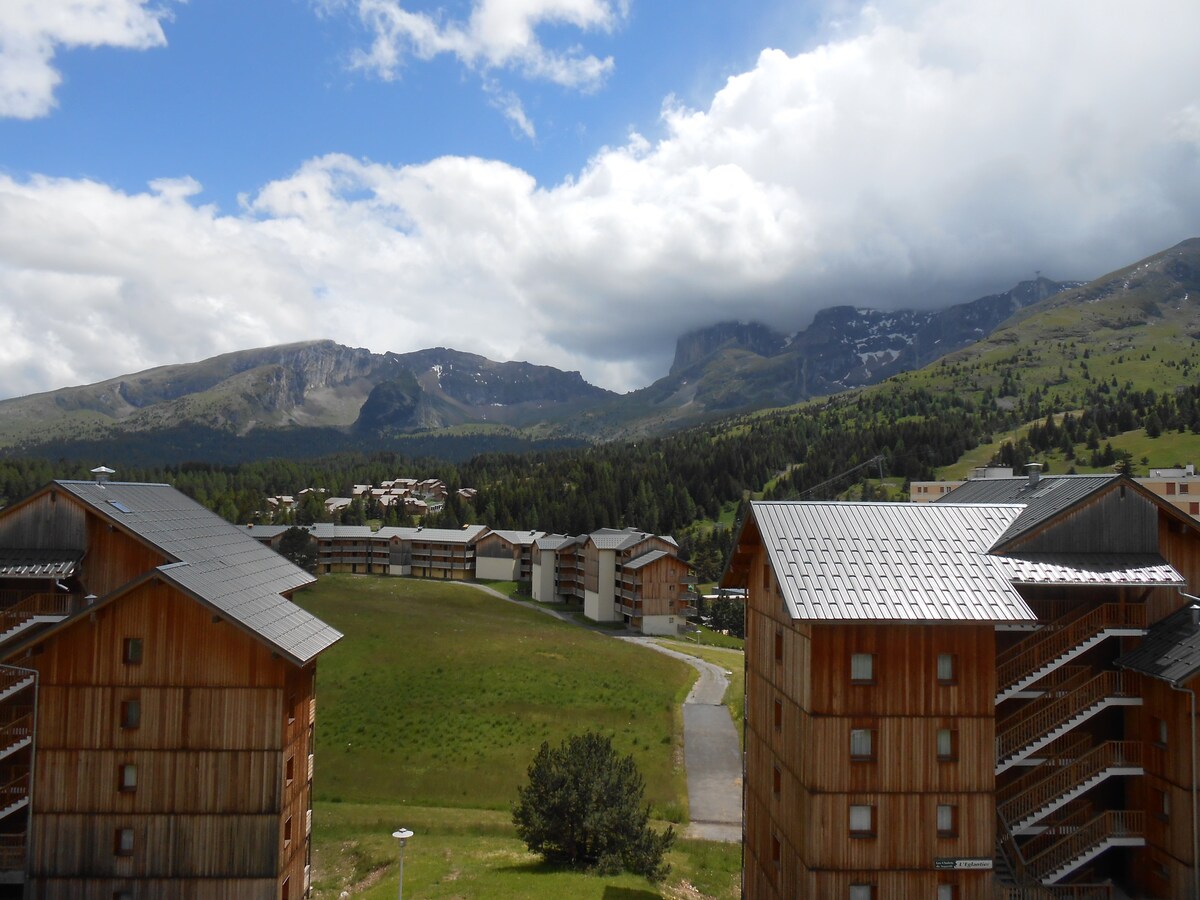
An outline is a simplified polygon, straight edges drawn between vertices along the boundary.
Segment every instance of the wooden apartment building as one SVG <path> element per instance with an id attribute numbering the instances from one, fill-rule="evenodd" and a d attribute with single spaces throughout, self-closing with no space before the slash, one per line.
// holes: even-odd
<path id="1" fill-rule="evenodd" d="M 576 537 L 547 535 L 535 540 L 532 554 L 532 593 L 535 600 L 562 600 L 581 603 L 585 615 L 594 621 L 622 622 L 645 634 L 677 634 L 685 630 L 688 616 L 695 613 L 695 579 L 688 564 L 679 558 L 677 545 L 673 538 L 641 532 L 634 528 L 603 529 Z"/>
<path id="2" fill-rule="evenodd" d="M 309 891 L 315 661 L 341 635 L 287 599 L 313 578 L 168 485 L 58 481 L 0 512 L 0 761 L 4 769 L 0 805 L 0 894 L 42 898 L 184 898 L 188 900 L 295 900 Z"/>
<path id="3" fill-rule="evenodd" d="M 1131 480 L 1118 476 L 1038 477 L 972 480 L 934 504 L 754 503 L 722 583 L 747 588 L 744 889 L 746 897 L 956 898 L 1145 897 L 1197 897 L 1196 819 L 1198 794 L 1194 694 L 1200 680 L 1200 618 L 1187 592 L 1200 583 L 1200 533 L 1193 519 Z"/>

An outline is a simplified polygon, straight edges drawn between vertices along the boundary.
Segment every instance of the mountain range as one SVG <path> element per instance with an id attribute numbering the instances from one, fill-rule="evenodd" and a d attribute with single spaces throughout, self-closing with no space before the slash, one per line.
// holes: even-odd
<path id="1" fill-rule="evenodd" d="M 938 310 L 882 310 L 837 306 L 820 311 L 809 326 L 789 335 L 755 322 L 723 322 L 680 336 L 669 373 L 648 387 L 621 396 L 587 383 L 580 374 L 524 362 L 499 362 L 448 348 L 379 354 L 322 340 L 229 353 L 200 362 L 165 366 L 92 384 L 0 401 L 0 451 L 45 456 L 103 455 L 106 444 L 128 448 L 135 437 L 144 463 L 167 463 L 201 458 L 225 462 L 264 456 L 379 448 L 439 453 L 438 440 L 453 439 L 455 457 L 485 449 L 520 449 L 546 442 L 582 442 L 658 433 L 728 414 L 792 404 L 862 386 L 994 345 L 997 335 L 1013 336 L 1023 323 L 1044 319 L 1070 330 L 1073 320 L 1094 323 L 1074 330 L 1076 340 L 1085 340 L 1098 322 L 1122 331 L 1140 324 L 1170 320 L 1181 305 L 1194 310 L 1200 261 L 1200 239 L 1194 239 L 1090 283 L 1025 280 L 1009 291 Z"/>

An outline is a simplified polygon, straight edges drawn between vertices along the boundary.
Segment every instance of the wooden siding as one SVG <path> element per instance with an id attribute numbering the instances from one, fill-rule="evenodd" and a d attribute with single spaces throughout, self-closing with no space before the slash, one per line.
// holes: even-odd
<path id="1" fill-rule="evenodd" d="M 1049 524 L 1018 540 L 1009 550 L 1048 553 L 1062 552 L 1077 553 L 1152 553 L 1158 551 L 1158 506 L 1135 487 L 1118 483 L 1061 515 Z"/>
<path id="2" fill-rule="evenodd" d="M 301 885 L 307 850 L 308 718 L 313 676 L 274 656 L 260 641 L 219 618 L 196 601 L 159 582 L 149 582 L 55 631 L 13 662 L 40 670 L 38 749 L 34 791 L 34 875 L 62 877 L 271 879 L 273 897 L 282 871 L 296 872 L 292 884 Z M 128 857 L 113 854 L 116 828 L 135 828 L 135 853 Z M 135 699 L 141 704 L 138 728 L 121 728 L 121 702 Z M 133 664 L 123 661 L 124 640 L 133 637 L 143 640 L 142 662 Z M 137 790 L 119 790 L 119 766 L 137 766 Z M 294 783 L 284 784 L 285 754 L 296 754 Z M 282 848 L 284 811 L 293 816 L 293 840 Z"/>
<path id="3" fill-rule="evenodd" d="M 31 883 L 30 891 L 41 900 L 111 900 L 121 892 L 129 890 L 135 897 L 166 898 L 173 900 L 278 900 L 279 891 L 277 879 L 150 879 L 134 881 L 129 879 L 88 877 L 81 879 L 51 878 L 38 879 Z M 291 896 L 297 900 L 303 895 L 293 892 Z"/>

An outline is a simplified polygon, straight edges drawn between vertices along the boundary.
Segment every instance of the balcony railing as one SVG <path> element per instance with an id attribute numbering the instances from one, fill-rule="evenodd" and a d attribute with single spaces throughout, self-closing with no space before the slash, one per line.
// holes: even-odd
<path id="1" fill-rule="evenodd" d="M 0 871 L 6 871 L 10 872 L 24 869 L 26 853 L 26 835 L 22 832 L 0 834 Z"/>
<path id="2" fill-rule="evenodd" d="M 1145 813 L 1138 811 L 1110 811 L 1103 812 L 1037 855 L 1028 859 L 1027 864 L 1028 870 L 1039 880 L 1052 877 L 1063 868 L 1090 850 L 1114 838 L 1127 838 L 1132 839 L 1144 837 Z"/>

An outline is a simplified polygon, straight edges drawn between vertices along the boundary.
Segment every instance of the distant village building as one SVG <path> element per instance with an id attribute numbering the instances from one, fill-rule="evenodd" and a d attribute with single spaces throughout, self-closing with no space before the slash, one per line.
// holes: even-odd
<path id="1" fill-rule="evenodd" d="M 399 478 L 381 481 L 378 486 L 366 484 L 352 485 L 351 498 L 329 497 L 322 501 L 326 512 L 332 514 L 346 510 L 356 499 L 383 509 L 399 508 L 404 515 L 422 518 L 443 508 L 448 495 L 448 488 L 441 479 L 428 479 Z M 327 493 L 324 488 L 304 488 L 297 496 L 283 495 L 267 498 L 266 503 L 267 511 L 273 515 L 282 515 L 300 508 L 302 497 L 310 492 Z M 473 502 L 478 492 L 473 488 L 461 488 L 456 493 L 458 497 Z"/>
<path id="2" fill-rule="evenodd" d="M 739 534 L 722 584 L 747 588 L 743 886 L 746 897 L 952 898 L 1193 897 L 1200 895 L 1200 870 L 1194 826 L 1200 814 L 1196 730 L 1200 661 L 1200 526 L 1171 502 L 1120 475 L 1040 477 L 1034 468 L 1026 478 L 974 478 L 933 504 L 755 502 Z"/>
<path id="3" fill-rule="evenodd" d="M 0 882 L 25 885 L 25 896 L 44 898 L 301 898 L 309 891 L 316 657 L 342 635 L 288 600 L 314 578 L 166 484 L 58 481 L 0 512 L 0 746 L 5 773 L 0 810 Z"/>

